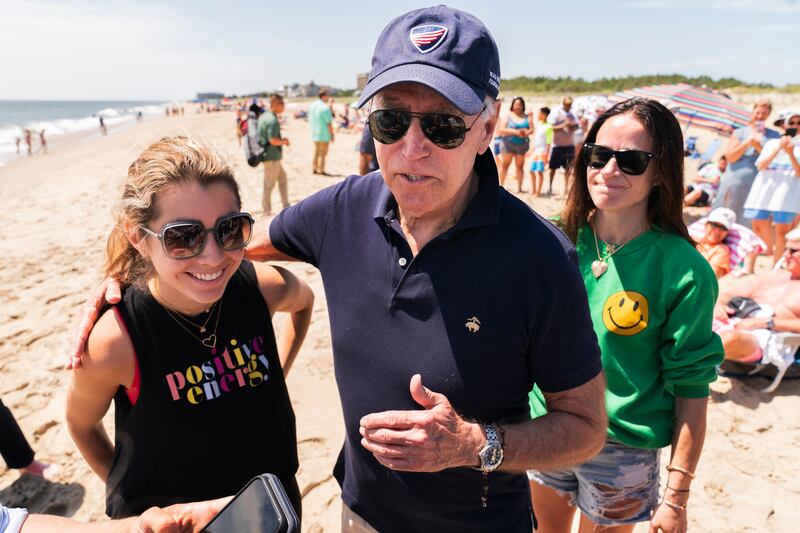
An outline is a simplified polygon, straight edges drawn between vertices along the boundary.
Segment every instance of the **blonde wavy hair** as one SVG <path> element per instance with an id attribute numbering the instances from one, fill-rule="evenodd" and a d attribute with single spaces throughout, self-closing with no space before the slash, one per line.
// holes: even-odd
<path id="1" fill-rule="evenodd" d="M 147 225 L 157 215 L 159 194 L 170 186 L 193 181 L 204 187 L 217 183 L 226 184 L 235 196 L 237 204 L 241 208 L 241 199 L 232 168 L 216 151 L 203 143 L 185 136 L 164 137 L 146 148 L 130 166 L 121 200 L 114 210 L 116 222 L 107 240 L 107 255 L 104 270 L 106 276 L 114 278 L 127 285 L 145 282 L 153 274 L 151 263 L 143 257 L 129 241 L 126 230 Z"/>

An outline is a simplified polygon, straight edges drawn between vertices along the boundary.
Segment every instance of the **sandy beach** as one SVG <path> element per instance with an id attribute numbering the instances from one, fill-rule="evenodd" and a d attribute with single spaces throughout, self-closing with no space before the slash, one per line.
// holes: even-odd
<path id="1" fill-rule="evenodd" d="M 64 421 L 65 389 L 69 374 L 64 369 L 68 332 L 88 291 L 100 281 L 106 237 L 111 226 L 111 207 L 116 203 L 127 168 L 142 149 L 162 136 L 178 134 L 197 136 L 217 147 L 234 165 L 245 208 L 259 218 L 263 171 L 247 167 L 236 139 L 233 113 L 197 114 L 189 107 L 181 118 L 153 118 L 107 137 L 60 142 L 48 154 L 15 160 L 0 168 L 0 368 L 0 398 L 13 411 L 40 460 L 62 465 L 55 482 L 25 477 L 0 465 L 0 501 L 9 506 L 25 505 L 33 512 L 54 513 L 85 521 L 104 518 L 104 485 L 89 468 L 71 440 Z M 800 380 L 785 381 L 773 395 L 758 391 L 769 382 L 762 378 L 743 380 L 720 378 L 712 387 L 706 443 L 689 504 L 690 531 L 796 532 L 800 517 Z M 311 285 L 317 296 L 309 334 L 287 381 L 297 419 L 300 466 L 298 478 L 303 498 L 303 532 L 339 531 L 340 496 L 331 472 L 343 438 L 341 409 L 334 379 L 327 309 L 319 272 L 308 265 L 291 263 L 286 266 Z M 313 148 L 306 121 L 291 119 L 291 107 L 282 133 L 292 141 L 284 153 L 292 203 L 357 171 L 359 158 L 355 147 L 361 133 L 338 133 L 328 155 L 327 169 L 333 178 L 311 174 Z M 519 197 L 545 216 L 559 212 L 563 199 L 563 176 L 556 176 L 556 195 L 536 199 L 524 193 Z M 775 97 L 777 111 L 800 105 L 800 97 Z M 557 100 L 528 99 L 529 108 L 557 104 Z M 106 428 L 113 436 L 113 413 L 106 415 Z M 702 150 L 712 134 L 698 133 Z M 512 169 L 506 186 L 516 191 Z M 695 162 L 687 163 L 687 177 L 693 175 Z M 272 205 L 279 203 L 276 190 Z M 641 524 L 636 531 L 648 530 Z"/>

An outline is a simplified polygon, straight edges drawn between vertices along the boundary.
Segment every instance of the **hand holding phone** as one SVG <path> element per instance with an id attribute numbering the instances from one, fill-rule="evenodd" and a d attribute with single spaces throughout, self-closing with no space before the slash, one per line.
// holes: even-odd
<path id="1" fill-rule="evenodd" d="M 299 533 L 299 519 L 280 481 L 275 475 L 267 473 L 254 478 L 203 528 L 202 532 L 213 533 Z"/>

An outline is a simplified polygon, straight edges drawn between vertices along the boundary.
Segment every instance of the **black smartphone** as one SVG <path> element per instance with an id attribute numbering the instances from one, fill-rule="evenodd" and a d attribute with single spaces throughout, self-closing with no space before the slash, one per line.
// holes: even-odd
<path id="1" fill-rule="evenodd" d="M 252 479 L 201 531 L 211 533 L 297 533 L 299 529 L 299 520 L 279 479 L 272 474 L 264 474 Z"/>
<path id="2" fill-rule="evenodd" d="M 797 128 L 787 128 L 785 131 L 785 135 L 789 136 L 790 137 L 795 137 L 797 133 Z"/>

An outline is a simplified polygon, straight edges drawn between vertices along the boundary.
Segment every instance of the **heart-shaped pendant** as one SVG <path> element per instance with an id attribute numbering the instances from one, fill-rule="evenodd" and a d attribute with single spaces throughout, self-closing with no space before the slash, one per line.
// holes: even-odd
<path id="1" fill-rule="evenodd" d="M 211 334 L 209 337 L 205 338 L 201 341 L 203 345 L 210 348 L 214 348 L 216 344 L 217 339 L 215 334 Z"/>
<path id="2" fill-rule="evenodd" d="M 591 267 L 592 272 L 596 279 L 599 279 L 608 269 L 608 264 L 603 260 L 599 259 L 592 262 Z"/>

